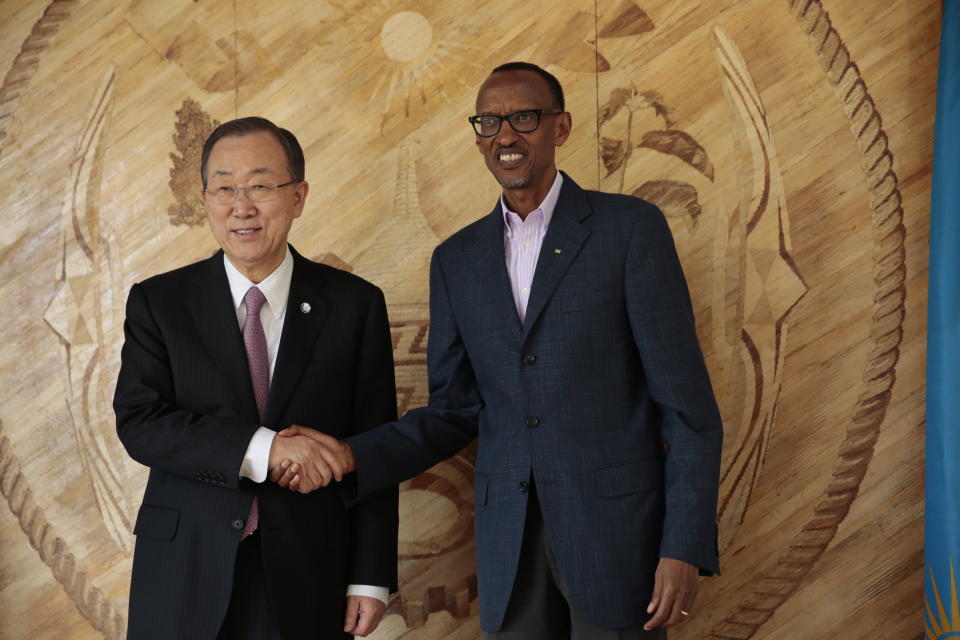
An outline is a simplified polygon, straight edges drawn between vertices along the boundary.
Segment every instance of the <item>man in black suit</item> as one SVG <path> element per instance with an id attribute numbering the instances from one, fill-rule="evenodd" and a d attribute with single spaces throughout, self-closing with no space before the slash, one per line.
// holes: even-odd
<path id="1" fill-rule="evenodd" d="M 321 425 L 327 431 L 343 438 L 397 417 L 391 342 L 384 299 L 380 289 L 354 275 L 304 259 L 286 242 L 293 220 L 301 216 L 308 191 L 302 149 L 293 134 L 262 118 L 245 118 L 221 124 L 209 137 L 203 149 L 201 176 L 210 229 L 223 249 L 208 259 L 134 284 L 128 297 L 124 344 L 114 403 L 119 437 L 131 457 L 151 469 L 134 531 L 137 537 L 131 585 L 128 629 L 130 639 L 345 638 L 372 633 L 384 613 L 388 592 L 396 588 L 397 490 L 389 487 L 348 510 L 333 488 L 324 488 L 333 474 L 316 442 L 309 437 L 275 438 L 276 428 Z M 263 480 L 282 461 L 296 479 L 294 492 Z"/>
<path id="2" fill-rule="evenodd" d="M 280 435 L 311 435 L 356 472 L 345 492 L 363 496 L 419 473 L 479 436 L 475 486 L 480 622 L 489 640 L 553 640 L 571 636 L 580 640 L 664 638 L 665 629 L 692 615 L 699 574 L 719 571 L 716 522 L 722 424 L 698 342 L 689 295 L 669 227 L 655 205 L 627 196 L 584 190 L 555 166 L 555 151 L 568 139 L 572 124 L 559 82 L 545 70 L 527 63 L 512 63 L 496 68 L 480 88 L 472 122 L 479 151 L 504 192 L 491 213 L 458 232 L 436 248 L 430 271 L 429 406 L 409 412 L 403 419 L 346 439 L 347 444 L 293 427 Z M 290 479 L 276 471 L 282 486 Z"/>

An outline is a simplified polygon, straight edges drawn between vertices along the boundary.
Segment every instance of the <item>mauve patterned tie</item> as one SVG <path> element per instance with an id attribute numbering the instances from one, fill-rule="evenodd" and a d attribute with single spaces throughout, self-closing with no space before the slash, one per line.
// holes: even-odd
<path id="1" fill-rule="evenodd" d="M 256 287 L 251 287 L 245 295 L 243 300 L 246 311 L 246 315 L 242 331 L 258 413 L 258 417 L 262 421 L 267 401 L 270 383 L 270 374 L 268 354 L 266 340 L 260 317 L 261 308 L 266 301 L 264 294 Z M 245 538 L 254 532 L 258 525 L 258 501 L 255 495 L 241 538 Z"/>

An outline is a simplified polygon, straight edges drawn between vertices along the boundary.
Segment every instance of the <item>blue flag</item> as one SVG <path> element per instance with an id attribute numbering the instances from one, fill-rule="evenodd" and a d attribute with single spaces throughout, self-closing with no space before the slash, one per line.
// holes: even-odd
<path id="1" fill-rule="evenodd" d="M 960 571 L 960 0 L 945 0 L 943 4 L 936 115 L 930 229 L 926 416 L 925 595 L 926 605 L 925 618 L 926 638 L 930 640 L 953 638 L 960 640 L 960 600 L 957 576 Z"/>

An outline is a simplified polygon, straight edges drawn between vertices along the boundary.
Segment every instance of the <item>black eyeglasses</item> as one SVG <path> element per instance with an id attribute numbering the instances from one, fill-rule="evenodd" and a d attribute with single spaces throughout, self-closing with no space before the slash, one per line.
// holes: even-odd
<path id="1" fill-rule="evenodd" d="M 498 134 L 504 121 L 508 121 L 515 132 L 520 133 L 531 133 L 539 127 L 542 115 L 556 115 L 564 112 L 560 110 L 529 109 L 517 111 L 506 115 L 490 114 L 478 114 L 468 118 L 478 136 L 485 137 L 491 137 Z"/>

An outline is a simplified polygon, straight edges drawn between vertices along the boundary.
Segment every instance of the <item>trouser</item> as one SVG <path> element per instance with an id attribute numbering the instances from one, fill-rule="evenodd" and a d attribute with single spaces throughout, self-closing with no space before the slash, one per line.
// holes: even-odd
<path id="1" fill-rule="evenodd" d="M 260 533 L 256 531 L 240 542 L 237 554 L 232 594 L 226 615 L 218 635 L 218 640 L 282 640 L 276 616 L 267 591 L 261 551 Z"/>
<path id="2" fill-rule="evenodd" d="M 589 620 L 570 604 L 565 583 L 556 568 L 556 563 L 544 533 L 544 523 L 535 490 L 531 481 L 524 534 L 517 575 L 502 627 L 498 632 L 484 633 L 485 640 L 555 640 L 569 638 L 576 640 L 666 640 L 666 629 L 660 628 L 645 632 L 642 626 L 622 629 L 604 629 Z"/>

